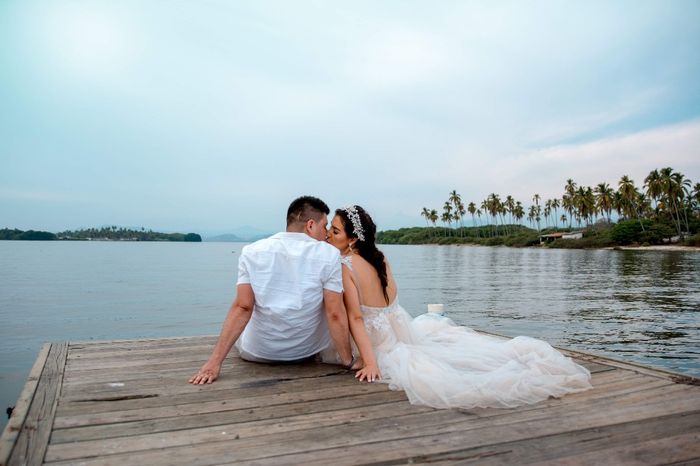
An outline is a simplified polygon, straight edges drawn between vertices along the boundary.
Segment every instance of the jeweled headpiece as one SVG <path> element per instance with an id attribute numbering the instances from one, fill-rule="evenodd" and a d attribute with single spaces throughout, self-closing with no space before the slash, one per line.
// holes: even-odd
<path id="1" fill-rule="evenodd" d="M 347 213 L 348 217 L 351 222 L 353 226 L 353 232 L 356 237 L 361 241 L 365 240 L 364 234 L 364 230 L 361 222 L 360 217 L 355 205 L 350 205 L 341 209 Z"/>

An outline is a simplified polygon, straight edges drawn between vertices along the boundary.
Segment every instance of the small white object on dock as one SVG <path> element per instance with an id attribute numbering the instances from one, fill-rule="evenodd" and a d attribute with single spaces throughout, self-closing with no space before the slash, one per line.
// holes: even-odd
<path id="1" fill-rule="evenodd" d="M 442 304 L 428 304 L 428 312 L 434 313 L 443 314 L 444 310 L 444 305 Z"/>

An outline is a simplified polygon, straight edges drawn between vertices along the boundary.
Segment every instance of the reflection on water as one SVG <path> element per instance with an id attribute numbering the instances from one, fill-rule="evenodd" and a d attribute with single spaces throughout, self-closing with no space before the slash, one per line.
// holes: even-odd
<path id="1" fill-rule="evenodd" d="M 399 285 L 402 304 L 414 315 L 423 312 L 428 302 L 443 302 L 449 316 L 459 323 L 508 335 L 529 335 L 545 339 L 554 345 L 602 354 L 700 376 L 700 255 L 696 252 L 512 249 L 508 248 L 411 246 L 385 246 L 384 250 L 392 262 Z"/>
<path id="2" fill-rule="evenodd" d="M 446 314 L 462 325 L 508 335 L 527 335 L 545 339 L 554 345 L 602 354 L 700 376 L 700 252 L 547 250 L 454 246 L 383 246 L 398 282 L 401 302 L 414 316 L 425 311 L 428 303 L 445 303 Z M 42 343 L 49 341 L 137 338 L 218 333 L 234 293 L 238 255 L 243 244 L 231 243 L 0 242 L 0 389 L 0 409 L 15 402 Z"/>

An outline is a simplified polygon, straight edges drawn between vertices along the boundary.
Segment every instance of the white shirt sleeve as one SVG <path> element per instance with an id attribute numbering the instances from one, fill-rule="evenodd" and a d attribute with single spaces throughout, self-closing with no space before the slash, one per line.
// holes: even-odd
<path id="1" fill-rule="evenodd" d="M 335 256 L 335 260 L 329 264 L 328 268 L 328 273 L 323 284 L 323 288 L 330 291 L 341 293 L 343 292 L 342 278 L 341 261 L 339 254 Z"/>
<path id="2" fill-rule="evenodd" d="M 245 248 L 244 248 L 239 258 L 238 267 L 238 274 L 237 285 L 244 284 L 250 284 L 249 265 L 249 260 L 246 253 Z"/>

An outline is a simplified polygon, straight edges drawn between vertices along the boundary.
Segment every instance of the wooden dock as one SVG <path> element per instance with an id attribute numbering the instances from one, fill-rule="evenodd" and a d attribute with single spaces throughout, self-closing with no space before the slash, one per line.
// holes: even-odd
<path id="1" fill-rule="evenodd" d="M 196 337 L 129 341 L 47 344 L 41 351 L 0 443 L 0 464 L 171 465 L 264 464 L 469 464 L 700 464 L 700 387 L 695 379 L 579 353 L 569 353 L 593 372 L 593 390 L 514 409 L 437 410 L 409 404 L 402 392 L 389 391 L 385 384 L 358 383 L 351 374 L 334 366 L 318 364 L 268 366 L 243 362 L 234 353 L 227 359 L 220 380 L 209 386 L 192 386 L 186 381 L 209 356 L 215 337 Z"/>

